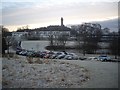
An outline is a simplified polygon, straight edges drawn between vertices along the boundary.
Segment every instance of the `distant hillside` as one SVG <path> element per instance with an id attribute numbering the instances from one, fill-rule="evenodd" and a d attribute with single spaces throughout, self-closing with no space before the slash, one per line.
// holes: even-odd
<path id="1" fill-rule="evenodd" d="M 103 28 L 107 27 L 112 31 L 113 31 L 117 32 L 118 30 L 118 19 L 112 19 L 104 21 L 99 21 L 95 23 L 99 23 L 102 27 Z"/>
<path id="2" fill-rule="evenodd" d="M 99 23 L 102 27 L 103 28 L 107 27 L 108 28 L 112 31 L 118 32 L 118 19 L 116 18 L 117 19 L 112 19 L 104 21 L 94 21 L 91 23 Z M 70 25 L 66 25 L 69 27 L 73 25 L 73 24 L 69 24 Z M 80 25 L 78 24 L 74 24 L 75 25 Z"/>

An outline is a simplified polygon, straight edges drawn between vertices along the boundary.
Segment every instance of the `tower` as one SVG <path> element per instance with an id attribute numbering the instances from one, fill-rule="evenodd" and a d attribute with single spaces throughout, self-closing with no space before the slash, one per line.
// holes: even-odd
<path id="1" fill-rule="evenodd" d="M 61 26 L 65 26 L 63 24 L 63 17 L 61 17 Z"/>

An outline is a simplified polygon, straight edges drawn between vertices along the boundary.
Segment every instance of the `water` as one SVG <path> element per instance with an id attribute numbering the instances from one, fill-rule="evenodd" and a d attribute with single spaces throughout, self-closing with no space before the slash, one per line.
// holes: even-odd
<path id="1" fill-rule="evenodd" d="M 42 41 L 36 40 L 38 41 L 34 41 L 30 40 L 32 41 L 22 41 L 21 44 L 22 48 L 28 50 L 42 51 L 46 50 L 45 47 L 49 45 L 49 41 Z M 66 44 L 66 46 L 71 46 L 76 45 L 76 42 L 72 41 L 68 41 Z M 73 53 L 79 53 L 79 51 L 78 50 L 70 49 L 65 51 Z M 63 50 L 58 50 L 61 51 Z"/>
<path id="2" fill-rule="evenodd" d="M 31 40 L 29 41 L 22 41 L 21 44 L 22 48 L 26 49 L 27 50 L 33 50 L 38 51 L 42 51 L 46 50 L 45 47 L 49 45 L 49 41 L 43 41 L 35 40 L 37 41 L 33 40 L 34 41 Z M 66 46 L 73 46 L 77 44 L 75 41 L 67 41 Z M 66 52 L 79 53 L 79 50 L 71 49 L 65 51 L 68 51 Z M 103 42 L 105 43 L 101 43 L 97 44 L 100 45 L 102 47 L 108 47 L 109 45 L 110 44 Z M 109 51 L 105 49 L 100 49 L 102 50 L 97 50 L 98 54 L 100 52 L 101 53 L 102 52 L 106 53 L 109 52 Z M 60 49 L 59 51 L 61 51 Z M 81 53 L 82 53 L 82 52 L 81 51 Z"/>
<path id="3" fill-rule="evenodd" d="M 49 41 L 22 41 L 21 45 L 22 47 L 23 48 L 29 50 L 42 51 L 44 51 L 46 46 L 50 45 L 49 44 Z"/>
<path id="4" fill-rule="evenodd" d="M 33 50 L 37 51 L 37 50 L 41 51 L 45 50 L 45 47 L 49 45 L 49 41 L 22 41 L 21 45 L 22 47 L 23 48 L 29 50 Z M 72 46 L 76 44 L 74 41 L 68 41 L 66 44 L 66 46 Z"/>

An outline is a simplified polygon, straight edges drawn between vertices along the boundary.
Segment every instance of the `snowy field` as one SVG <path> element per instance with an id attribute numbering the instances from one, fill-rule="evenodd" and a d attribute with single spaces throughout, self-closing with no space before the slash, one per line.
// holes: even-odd
<path id="1" fill-rule="evenodd" d="M 18 58 L 12 58 L 8 60 L 7 58 L 4 58 L 2 63 L 3 65 L 2 74 L 3 72 L 3 88 L 7 87 L 8 88 L 12 87 L 13 88 L 41 88 L 48 87 L 55 88 L 53 87 L 64 88 L 72 87 L 77 88 L 117 88 L 118 86 L 118 63 L 116 62 L 104 62 L 87 60 L 83 61 L 79 60 L 55 60 L 57 59 L 52 60 L 50 59 L 46 60 L 40 59 L 43 60 L 43 63 L 35 62 L 31 64 L 28 63 L 26 57 L 22 56 L 18 56 Z M 35 61 L 35 59 L 32 60 Z"/>

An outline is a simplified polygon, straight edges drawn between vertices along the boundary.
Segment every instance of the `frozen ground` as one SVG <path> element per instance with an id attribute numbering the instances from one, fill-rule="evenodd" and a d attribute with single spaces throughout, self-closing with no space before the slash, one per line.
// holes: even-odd
<path id="1" fill-rule="evenodd" d="M 90 80 L 83 85 L 82 87 L 85 88 L 118 88 L 118 63 L 114 62 L 108 62 L 92 61 L 77 61 L 71 60 L 73 61 L 66 61 L 73 64 L 79 65 L 86 68 L 86 70 L 87 68 L 89 72 L 90 70 Z"/>
<path id="2" fill-rule="evenodd" d="M 12 59 L 8 60 L 9 59 L 4 58 L 2 63 L 3 65 L 2 74 L 3 72 L 3 87 L 7 87 L 9 88 L 11 87 L 16 88 L 14 87 L 22 88 L 26 88 L 24 87 L 31 88 L 50 87 L 69 88 L 73 87 L 78 88 L 117 88 L 118 86 L 118 63 L 116 62 L 104 62 L 96 61 L 90 60 L 92 61 L 87 60 L 83 61 L 79 60 L 51 60 L 46 61 L 41 64 L 36 63 L 30 64 L 27 63 L 25 58 L 21 56 L 16 59 Z"/>
<path id="3" fill-rule="evenodd" d="M 89 71 L 83 67 L 82 67 L 78 65 L 63 61 L 53 60 L 42 60 L 42 64 L 41 62 L 33 62 L 34 63 L 30 64 L 27 62 L 26 63 L 26 58 L 19 57 L 21 58 L 17 59 L 12 59 L 8 60 L 7 58 L 3 58 L 2 62 L 3 66 L 2 71 L 3 75 L 2 76 L 3 88 L 74 88 L 81 88 L 83 84 L 89 80 Z M 34 61 L 37 59 L 33 59 L 33 61 Z"/>

